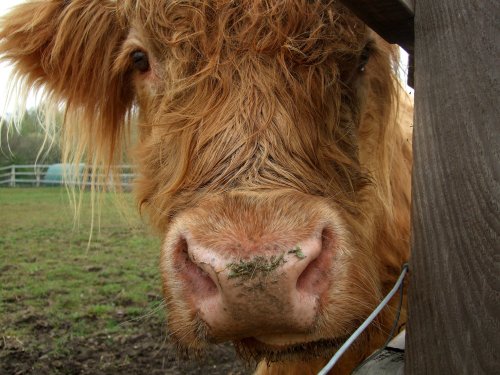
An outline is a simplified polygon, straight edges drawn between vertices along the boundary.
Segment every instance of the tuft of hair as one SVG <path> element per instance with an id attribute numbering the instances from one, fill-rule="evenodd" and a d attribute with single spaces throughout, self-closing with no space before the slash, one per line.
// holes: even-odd
<path id="1" fill-rule="evenodd" d="M 39 93 L 43 103 L 43 124 L 48 143 L 56 136 L 61 140 L 62 162 L 72 166 L 64 171 L 77 218 L 82 196 L 75 193 L 74 186 L 91 186 L 92 210 L 98 201 L 96 191 L 119 189 L 117 168 L 123 157 L 123 145 L 129 142 L 128 132 L 132 111 L 132 94 L 127 77 L 129 73 L 128 68 L 117 70 L 113 66 L 120 47 L 129 29 L 120 22 L 116 14 L 116 2 L 111 0 L 45 0 L 27 2 L 15 7 L 0 19 L 0 62 L 8 62 L 13 68 L 10 86 L 10 96 L 16 99 L 18 109 L 9 126 L 14 127 L 20 122 L 29 92 Z M 56 118 L 62 112 L 63 116 L 61 128 L 56 127 Z M 82 174 L 79 170 L 82 162 L 87 166 Z M 74 176 L 81 176 L 82 180 L 75 184 Z"/>
<path id="2" fill-rule="evenodd" d="M 45 124 L 47 133 L 61 132 L 64 162 L 77 166 L 81 161 L 91 167 L 85 178 L 91 178 L 94 184 L 114 179 L 113 166 L 121 160 L 123 143 L 126 139 L 126 127 L 129 122 L 133 100 L 125 71 L 115 71 L 113 65 L 117 52 L 127 32 L 116 16 L 116 1 L 89 0 L 57 1 L 52 0 L 29 2 L 18 6 L 0 19 L 0 59 L 13 65 L 12 87 L 16 88 L 15 94 L 21 98 L 19 104 L 23 105 L 30 91 L 41 92 L 44 100 Z M 55 130 L 55 116 L 63 108 L 64 114 L 62 129 Z"/>

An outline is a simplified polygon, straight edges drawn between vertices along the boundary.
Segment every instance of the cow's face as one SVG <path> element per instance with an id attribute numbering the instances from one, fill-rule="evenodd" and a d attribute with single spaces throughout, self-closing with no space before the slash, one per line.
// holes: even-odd
<path id="1" fill-rule="evenodd" d="M 376 262 L 371 248 L 374 234 L 371 223 L 374 198 L 368 170 L 361 165 L 359 131 L 364 103 L 361 99 L 369 55 L 376 47 L 361 24 L 340 8 L 300 2 L 286 2 L 278 6 L 258 1 L 246 6 L 229 1 L 197 6 L 181 2 L 133 13 L 130 33 L 119 56 L 129 64 L 141 113 L 141 141 L 137 148 L 142 175 L 139 192 L 141 202 L 164 237 L 161 266 L 168 309 L 170 331 L 183 347 L 199 349 L 209 342 L 236 341 L 244 353 L 278 357 L 314 348 L 331 347 L 332 342 L 343 339 L 376 302 L 380 294 Z"/>
<path id="2" fill-rule="evenodd" d="M 90 129 L 67 130 L 66 136 L 85 134 L 84 142 L 96 141 L 95 156 L 107 162 L 106 147 L 116 152 L 122 121 L 134 100 L 138 107 L 140 140 L 135 150 L 141 175 L 137 192 L 142 207 L 164 239 L 161 264 L 170 331 L 182 349 L 198 351 L 210 343 L 233 340 L 243 355 L 276 359 L 310 356 L 334 350 L 378 302 L 382 289 L 379 258 L 374 248 L 389 240 L 381 216 L 390 211 L 390 153 L 385 148 L 393 95 L 389 49 L 377 39 L 371 39 L 367 28 L 340 6 L 322 1 L 126 1 L 121 4 L 82 0 L 45 2 L 45 14 L 55 19 L 53 27 L 46 27 L 43 37 L 57 36 L 42 45 L 46 52 L 7 56 L 19 62 L 19 71 L 35 82 L 43 81 L 55 98 L 66 99 L 70 113 L 94 120 Z M 90 47 L 59 30 L 61 23 L 76 28 L 81 22 L 83 30 L 72 33 L 84 37 Z M 4 28 L 2 51 L 14 49 Z M 83 74 L 73 65 L 59 68 L 58 63 L 81 61 Z M 110 42 L 106 53 L 99 52 Z"/>

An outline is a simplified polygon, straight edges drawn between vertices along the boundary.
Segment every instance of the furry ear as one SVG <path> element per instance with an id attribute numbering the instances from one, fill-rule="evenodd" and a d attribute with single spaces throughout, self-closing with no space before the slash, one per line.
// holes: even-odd
<path id="1" fill-rule="evenodd" d="M 0 60 L 8 61 L 14 66 L 14 82 L 26 93 L 31 89 L 41 89 L 53 108 L 59 107 L 63 102 L 66 106 L 65 119 L 62 132 L 66 158 L 75 161 L 83 160 L 95 166 L 111 166 L 116 155 L 121 154 L 120 146 L 123 135 L 123 128 L 132 104 L 132 92 L 126 71 L 113 69 L 114 61 L 122 44 L 128 33 L 127 29 L 121 24 L 116 12 L 116 1 L 108 0 L 36 0 L 18 6 L 0 20 Z"/>

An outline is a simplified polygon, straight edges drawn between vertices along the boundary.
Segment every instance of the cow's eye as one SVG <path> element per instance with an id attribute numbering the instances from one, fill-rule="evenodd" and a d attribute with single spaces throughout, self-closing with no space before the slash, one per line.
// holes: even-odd
<path id="1" fill-rule="evenodd" d="M 366 69 L 366 65 L 368 64 L 373 48 L 372 43 L 368 43 L 364 48 L 360 55 L 358 65 L 358 70 L 363 73 Z"/>
<path id="2" fill-rule="evenodd" d="M 150 70 L 150 66 L 149 59 L 146 53 L 143 51 L 137 50 L 139 51 L 135 51 L 131 54 L 131 58 L 134 69 L 142 73 L 146 73 Z"/>

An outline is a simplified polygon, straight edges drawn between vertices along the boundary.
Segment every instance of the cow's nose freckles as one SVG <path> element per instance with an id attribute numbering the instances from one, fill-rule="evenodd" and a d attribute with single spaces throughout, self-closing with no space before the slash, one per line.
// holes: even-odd
<path id="1" fill-rule="evenodd" d="M 178 241 L 174 256 L 178 265 L 178 272 L 180 281 L 188 292 L 200 318 L 207 324 L 213 337 L 217 340 L 236 339 L 271 332 L 289 332 L 302 333 L 311 329 L 317 315 L 320 297 L 328 287 L 328 270 L 331 269 L 332 247 L 327 245 L 331 242 L 331 236 L 327 230 L 320 230 L 309 237 L 292 245 L 266 243 L 260 246 L 247 245 L 248 249 L 240 243 L 234 242 L 234 251 L 221 251 L 199 243 L 186 232 Z"/>

